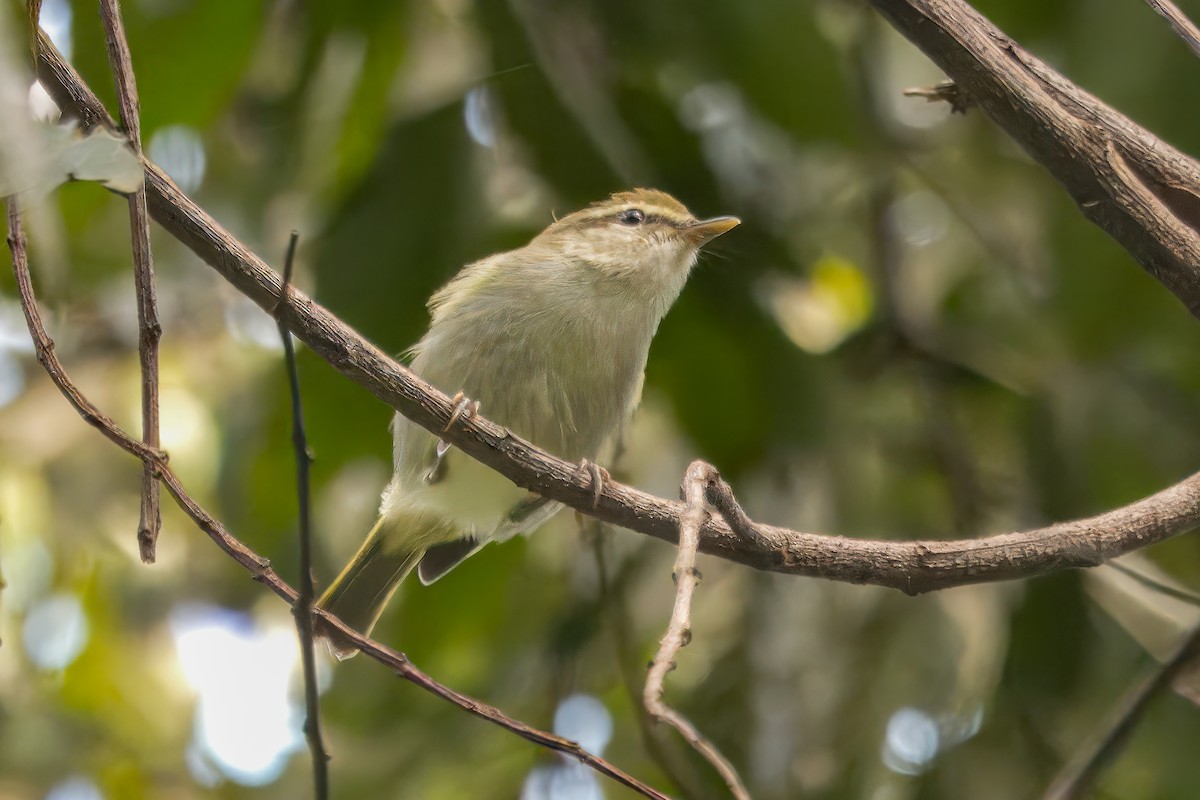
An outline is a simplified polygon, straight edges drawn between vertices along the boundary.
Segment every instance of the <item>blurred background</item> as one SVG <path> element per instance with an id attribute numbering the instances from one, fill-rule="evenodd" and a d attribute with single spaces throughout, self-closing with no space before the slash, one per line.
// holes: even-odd
<path id="1" fill-rule="evenodd" d="M 279 269 L 290 231 L 300 231 L 299 285 L 385 350 L 400 353 L 426 328 L 425 298 L 466 262 L 525 242 L 552 218 L 628 186 L 656 186 L 677 195 L 698 215 L 737 214 L 744 223 L 707 253 L 653 342 L 643 404 L 614 475 L 647 490 L 674 497 L 686 463 L 699 456 L 717 464 L 757 520 L 862 538 L 969 537 L 1096 513 L 1160 489 L 1198 468 L 1200 325 L 1109 238 L 1084 221 L 1062 189 L 981 116 L 900 95 L 943 76 L 860 1 L 670 2 L 127 0 L 123 5 L 142 102 L 143 137 L 150 157 L 245 243 Z M 159 564 L 143 567 L 135 543 L 141 468 L 79 420 L 36 365 L 7 270 L 0 279 L 0 772 L 4 799 L 309 797 L 294 630 L 288 609 L 221 553 L 165 499 Z M 1118 696 L 1200 613 L 1109 568 L 910 597 L 889 590 L 770 575 L 702 556 L 692 642 L 667 682 L 667 696 L 725 751 L 758 798 L 1007 798 L 1032 796 L 1101 724 Z M 566 513 L 533 537 L 488 548 L 432 587 L 405 585 L 375 633 L 437 678 L 530 723 L 576 738 L 641 778 L 678 797 L 723 797 L 719 779 L 668 730 L 647 730 L 635 698 L 671 607 L 673 547 L 632 532 L 581 527 Z M 162 323 L 162 437 L 192 494 L 294 584 L 297 572 L 294 470 L 281 348 L 273 322 L 159 228 L 153 231 Z M 359 659 L 323 670 L 323 705 L 337 798 L 627 798 L 633 794 L 488 725 Z M 32 224 L 35 280 L 62 359 L 91 398 L 135 433 L 139 428 L 136 334 L 126 202 L 93 184 L 58 189 Z M 1200 154 L 1200 64 L 1144 4 L 980 0 L 979 9 L 1054 67 L 1178 147 Z M 389 409 L 303 349 L 299 356 L 314 468 L 318 580 L 327 584 L 369 528 L 390 467 Z M 1195 797 L 1200 712 L 1172 694 L 1158 700 L 1101 787 L 1103 797 Z M 41 23 L 110 109 L 116 101 L 95 3 L 44 0 Z M 1197 539 L 1184 536 L 1134 558 L 1135 568 L 1181 588 L 1200 582 Z M 0 21 L 4 64 L 29 61 L 15 2 Z M 3 78 L 41 116 L 54 108 L 16 65 Z"/>

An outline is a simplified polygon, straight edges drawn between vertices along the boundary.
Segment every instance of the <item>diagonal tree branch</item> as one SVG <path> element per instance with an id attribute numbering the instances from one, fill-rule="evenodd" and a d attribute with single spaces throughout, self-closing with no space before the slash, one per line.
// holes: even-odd
<path id="1" fill-rule="evenodd" d="M 1174 32 L 1185 42 L 1195 55 L 1200 56 L 1200 30 L 1171 0 L 1144 0 L 1152 9 L 1166 20 Z"/>
<path id="2" fill-rule="evenodd" d="M 139 353 L 142 383 L 142 439 L 148 447 L 157 448 L 159 444 L 159 382 L 158 355 L 162 329 L 158 319 L 156 294 L 145 187 L 144 183 L 136 192 L 128 196 L 134 278 L 139 326 Z M 107 49 L 117 88 L 121 120 L 133 152 L 140 157 L 142 153 L 137 87 L 118 0 L 100 0 L 100 15 L 104 24 Z M 160 495 L 153 464 L 148 462 L 143 472 L 143 490 L 138 531 L 140 556 L 145 563 L 154 563 L 157 538 L 161 528 Z"/>
<path id="3" fill-rule="evenodd" d="M 675 543 L 684 506 L 613 481 L 604 481 L 598 504 L 590 478 L 574 464 L 558 459 L 478 415 L 463 419 L 445 432 L 454 409 L 451 399 L 389 357 L 323 307 L 295 289 L 281 297 L 282 278 L 183 193 L 155 164 L 145 160 L 149 209 L 156 220 L 256 304 L 283 321 L 296 336 L 333 367 L 401 413 L 519 485 L 599 519 Z M 758 569 L 895 588 L 913 594 L 973 583 L 1028 578 L 1066 569 L 1090 567 L 1200 526 L 1200 473 L 1146 498 L 1098 516 L 1026 531 L 965 540 L 873 541 L 795 531 L 742 519 L 737 532 L 723 519 L 710 518 L 702 527 L 700 550 Z M 112 124 L 100 102 L 40 31 L 38 76 L 57 103 L 87 125 Z M 1193 297 L 1200 309 L 1200 285 L 1191 266 L 1171 261 L 1162 267 L 1187 290 L 1180 297 Z M 1186 156 L 1170 150 L 1164 163 L 1193 164 Z M 1155 242 L 1156 229 L 1139 229 L 1141 238 Z"/>
<path id="4" fill-rule="evenodd" d="M 9 244 L 20 302 L 38 359 L 51 379 L 83 419 L 119 447 L 153 466 L 159 479 L 181 508 L 216 544 L 249 572 L 254 580 L 263 584 L 296 609 L 300 601 L 299 593 L 282 579 L 268 561 L 243 544 L 189 495 L 179 479 L 167 465 L 166 454 L 145 444 L 125 431 L 86 398 L 65 371 L 55 352 L 54 343 L 44 327 L 33 291 L 19 209 L 16 198 L 8 198 Z M 570 740 L 536 729 L 510 717 L 492 706 L 462 694 L 438 682 L 416 667 L 404 654 L 363 636 L 323 610 L 314 608 L 312 613 L 367 655 L 428 692 L 533 743 L 575 759 L 646 797 L 662 800 L 670 799 Z"/>
<path id="5" fill-rule="evenodd" d="M 1200 316 L 1200 162 L 1172 147 L 1062 76 L 1008 37 L 963 0 L 869 0 L 881 14 L 937 64 L 958 87 L 1032 157 L 1062 183 L 1087 218 L 1119 242 L 1149 274 L 1175 294 L 1195 316 Z"/>
<path id="6" fill-rule="evenodd" d="M 1163 664 L 1155 666 L 1141 681 L 1128 692 L 1103 728 L 1101 735 L 1061 771 L 1043 796 L 1043 800 L 1070 800 L 1090 796 L 1094 783 L 1104 768 L 1117 757 L 1136 727 L 1151 701 L 1170 687 L 1174 681 L 1195 665 L 1200 653 L 1200 626 L 1186 634 L 1173 656 Z"/>

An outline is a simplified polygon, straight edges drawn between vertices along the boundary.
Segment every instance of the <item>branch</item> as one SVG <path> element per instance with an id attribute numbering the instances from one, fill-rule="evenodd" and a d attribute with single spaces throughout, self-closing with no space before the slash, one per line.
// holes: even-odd
<path id="1" fill-rule="evenodd" d="M 167 465 L 166 454 L 143 443 L 123 430 L 85 397 L 64 370 L 54 351 L 54 343 L 44 327 L 33 291 L 17 199 L 8 198 L 9 244 L 19 297 L 37 357 L 51 379 L 83 419 L 119 447 L 153 466 L 159 479 L 183 511 L 224 551 L 248 571 L 254 580 L 263 584 L 296 609 L 300 594 L 284 581 L 265 559 L 243 544 L 189 495 L 176 475 Z M 441 684 L 416 667 L 405 655 L 361 635 L 321 609 L 312 609 L 321 621 L 369 656 L 426 691 L 535 744 L 571 757 L 643 795 L 658 800 L 670 799 L 598 756 L 592 754 L 574 742 L 532 727 L 507 716 L 497 709 Z"/>
<path id="2" fill-rule="evenodd" d="M 1142 569 L 1120 560 L 1114 560 L 1105 565 L 1125 575 L 1143 586 L 1163 595 L 1195 606 L 1200 607 L 1200 594 L 1193 590 L 1175 585 L 1159 578 Z"/>
<path id="3" fill-rule="evenodd" d="M 1146 4 L 1166 20 L 1174 32 L 1185 42 L 1195 55 L 1200 56 L 1200 29 L 1173 3 L 1168 0 L 1146 0 Z"/>
<path id="4" fill-rule="evenodd" d="M 1082 214 L 1121 244 L 1147 272 L 1177 296 L 1196 317 L 1200 314 L 1200 164 L 1078 87 L 1015 43 L 963 0 L 869 0 L 881 14 L 937 64 L 957 86 L 1035 160 L 1061 182 L 1079 206 Z"/>
<path id="5" fill-rule="evenodd" d="M 1056 777 L 1044 796 L 1044 800 L 1069 800 L 1088 796 L 1092 785 L 1102 770 L 1119 754 L 1150 702 L 1167 688 L 1190 667 L 1194 665 L 1200 654 L 1200 627 L 1196 627 L 1186 635 L 1178 649 L 1171 659 L 1159 666 L 1126 696 L 1094 745 L 1084 751 Z"/>
<path id="6" fill-rule="evenodd" d="M 282 279 L 189 198 L 154 164 L 144 160 L 150 209 L 156 220 L 250 299 L 271 314 L 274 310 L 299 339 L 337 370 L 410 419 L 519 485 L 601 520 L 675 543 L 684 506 L 613 481 L 604 481 L 597 504 L 592 479 L 575 464 L 558 459 L 476 414 L 445 430 L 455 408 L 448 397 L 375 347 L 334 315 L 296 289 L 281 297 Z M 1034 577 L 1059 570 L 1089 567 L 1190 530 L 1200 524 L 1200 473 L 1142 500 L 1095 517 L 1014 533 L 958 541 L 873 541 L 802 532 L 745 521 L 737 532 L 723 519 L 710 518 L 701 528 L 700 550 L 757 569 L 895 588 L 913 594 L 967 584 Z M 85 125 L 109 124 L 103 107 L 45 35 L 39 32 L 39 79 L 62 109 L 79 117 Z"/>
<path id="7" fill-rule="evenodd" d="M 627 560 L 619 572 L 611 574 L 605 552 L 609 530 L 595 519 L 580 529 L 586 540 L 591 540 L 597 568 L 598 600 L 604 611 L 612 637 L 619 674 L 637 722 L 644 750 L 685 797 L 695 800 L 709 796 L 709 788 L 702 778 L 683 757 L 682 751 L 676 749 L 677 741 L 660 735 L 670 733 L 655 727 L 642 701 L 643 669 L 635 666 L 641 657 L 631 637 L 631 619 L 625 596 L 636 571 L 646 566 L 651 560 L 635 555 Z"/>
<path id="8" fill-rule="evenodd" d="M 750 800 L 750 796 L 735 768 L 693 724 L 663 701 L 665 675 L 676 667 L 675 658 L 679 650 L 691 642 L 691 600 L 701 575 L 695 567 L 701 527 L 707 515 L 705 504 L 705 488 L 717 473 L 711 466 L 701 461 L 694 461 L 687 470 L 682 488 L 686 502 L 686 510 L 679 523 L 679 544 L 673 575 L 676 586 L 676 596 L 667 630 L 650 665 L 643 692 L 643 702 L 647 711 L 654 720 L 668 723 L 677 729 L 687 742 L 717 770 L 736 800 Z"/>
<path id="9" fill-rule="evenodd" d="M 158 316 L 145 187 L 144 181 L 142 186 L 128 197 L 135 288 L 139 326 L 139 354 L 142 382 L 142 440 L 148 447 L 157 448 L 159 444 L 159 407 L 158 352 L 162 331 Z M 120 12 L 119 0 L 100 0 L 100 15 L 104 24 L 107 49 L 116 84 L 120 107 L 120 115 L 131 147 L 136 155 L 142 156 L 139 115 L 139 101 L 131 58 Z M 154 563 L 157 538 L 161 528 L 160 495 L 153 464 L 147 461 L 143 475 L 143 489 L 138 530 L 139 552 L 144 563 Z"/>
<path id="10" fill-rule="evenodd" d="M 292 408 L 292 440 L 296 462 L 299 515 L 299 591 L 294 609 L 301 651 L 305 691 L 306 718 L 304 728 L 313 763 L 314 797 L 318 800 L 326 800 L 329 795 L 328 762 L 330 757 L 325 748 L 320 722 L 319 700 L 314 649 L 313 601 L 315 596 L 311 564 L 310 465 L 312 460 L 305 431 L 299 377 L 293 340 L 280 321 L 278 327 L 284 350 Z M 285 259 L 283 294 L 287 294 L 291 284 L 298 234 L 293 230 Z"/>

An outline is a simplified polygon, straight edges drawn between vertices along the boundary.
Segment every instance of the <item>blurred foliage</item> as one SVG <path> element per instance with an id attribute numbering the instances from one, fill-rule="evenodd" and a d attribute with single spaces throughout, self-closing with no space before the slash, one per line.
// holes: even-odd
<path id="1" fill-rule="evenodd" d="M 253 250 L 278 265 L 291 229 L 301 232 L 300 285 L 377 344 L 401 353 L 426 327 L 425 298 L 467 261 L 523 243 L 559 213 L 635 184 L 671 190 L 699 214 L 736 213 L 745 223 L 706 254 L 653 345 L 643 405 L 616 473 L 632 483 L 671 497 L 690 458 L 708 458 L 730 478 L 752 515 L 767 522 L 858 537 L 965 537 L 1097 513 L 1174 482 L 1197 467 L 1200 328 L 1176 300 L 1080 215 L 1057 185 L 976 112 L 963 117 L 899 93 L 942 76 L 859 1 L 581 2 L 130 0 L 123 4 L 139 86 L 147 150 Z M 1103 569 L 911 598 L 883 590 L 763 574 L 709 559 L 695 606 L 695 639 L 668 682 L 668 696 L 734 759 L 758 798 L 1004 798 L 1032 796 L 1100 724 L 1118 695 L 1196 615 Z M 0 797 L 307 797 L 309 756 L 297 746 L 264 786 L 239 784 L 203 746 L 203 707 L 180 633 L 197 607 L 234 609 L 262 642 L 289 634 L 289 613 L 169 507 L 157 566 L 142 567 L 134 545 L 141 469 L 77 420 L 32 361 L 8 275 L 0 280 L 0 561 L 7 584 L 0 607 Z M 624 531 L 584 536 L 567 514 L 533 538 L 490 547 L 433 587 L 407 586 L 376 632 L 437 678 L 544 728 L 563 699 L 579 692 L 600 699 L 615 726 L 604 755 L 665 791 L 722 797 L 718 779 L 669 734 L 647 747 L 632 696 L 670 610 L 672 548 Z M 273 324 L 160 229 L 154 232 L 163 324 L 163 439 L 189 489 L 239 536 L 294 580 L 296 516 L 286 386 Z M 333 669 L 324 702 L 337 797 L 518 797 L 531 773 L 558 760 L 356 659 Z M 1143 4 L 985 0 L 979 10 L 1074 80 L 1186 151 L 1199 152 L 1200 64 Z M 65 264 L 55 268 L 53 241 L 33 241 L 39 291 L 62 356 L 91 397 L 133 431 L 138 421 L 136 341 L 124 201 L 79 183 L 54 196 Z M 300 361 L 313 451 L 320 581 L 328 581 L 368 528 L 389 467 L 388 409 L 306 351 Z M 1180 697 L 1161 697 L 1103 783 L 1105 797 L 1195 797 L 1200 714 Z M 46 0 L 41 13 L 91 87 L 116 107 L 95 5 Z M 1186 584 L 1200 583 L 1196 538 L 1184 537 L 1150 551 L 1140 566 Z M 251 709 L 274 685 L 253 683 L 262 655 L 222 660 L 224 695 Z M 35 661 L 39 637 L 59 642 L 58 664 Z M 19 19 L 10 18 L 4 46 L 23 53 Z M 604 797 L 632 796 L 603 780 Z"/>

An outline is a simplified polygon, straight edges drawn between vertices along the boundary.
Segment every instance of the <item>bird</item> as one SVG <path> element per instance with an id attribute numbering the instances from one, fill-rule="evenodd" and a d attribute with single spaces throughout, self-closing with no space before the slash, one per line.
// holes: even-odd
<path id="1" fill-rule="evenodd" d="M 650 344 L 664 316 L 680 294 L 704 244 L 741 223 L 735 216 L 697 219 L 682 203 L 663 191 L 642 188 L 619 192 L 554 221 L 525 246 L 470 263 L 427 301 L 431 319 L 427 332 L 411 350 L 410 370 L 447 394 L 454 392 L 455 410 L 451 422 L 484 408 L 487 418 L 534 444 L 589 471 L 598 491 L 607 475 L 597 460 L 610 456 L 641 395 Z M 397 414 L 392 421 L 394 474 L 382 494 L 378 520 L 355 555 L 315 604 L 368 637 L 400 582 L 415 569 L 422 584 L 431 584 L 485 545 L 532 532 L 560 510 L 561 504 L 524 490 L 450 446 L 436 434 Z M 358 649 L 331 627 L 322 633 L 335 657 L 345 660 Z"/>

